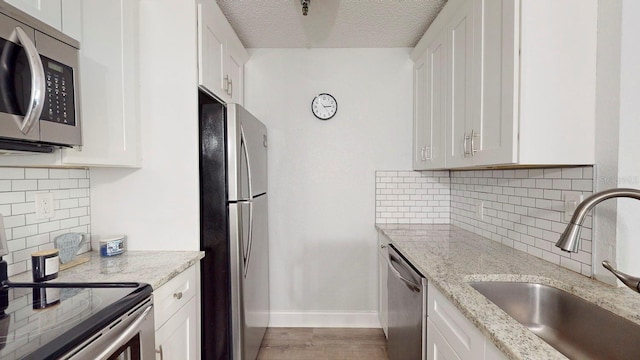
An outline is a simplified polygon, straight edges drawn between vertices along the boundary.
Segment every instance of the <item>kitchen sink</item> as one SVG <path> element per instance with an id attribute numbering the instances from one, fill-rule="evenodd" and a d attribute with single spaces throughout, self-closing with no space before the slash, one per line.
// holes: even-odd
<path id="1" fill-rule="evenodd" d="M 631 359 L 640 357 L 640 326 L 594 304 L 569 293 L 550 286 L 533 283 L 499 282 L 474 282 L 469 284 L 516 320 L 570 359 Z"/>

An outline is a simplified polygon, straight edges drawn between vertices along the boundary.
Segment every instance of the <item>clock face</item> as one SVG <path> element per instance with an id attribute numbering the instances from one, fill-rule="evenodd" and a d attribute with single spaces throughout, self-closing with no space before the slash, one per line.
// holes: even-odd
<path id="1" fill-rule="evenodd" d="M 336 114 L 337 110 L 337 102 L 335 98 L 331 95 L 326 93 L 322 93 L 315 97 L 312 102 L 312 110 L 315 116 L 319 119 L 323 120 L 327 120 L 331 118 Z"/>

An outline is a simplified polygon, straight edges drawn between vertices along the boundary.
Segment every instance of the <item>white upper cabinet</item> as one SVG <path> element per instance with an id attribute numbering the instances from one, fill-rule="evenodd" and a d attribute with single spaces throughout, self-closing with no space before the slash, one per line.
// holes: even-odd
<path id="1" fill-rule="evenodd" d="M 69 12 L 80 11 L 80 22 L 75 15 L 63 18 L 63 27 L 80 35 L 79 74 L 80 101 L 78 105 L 80 114 L 83 146 L 76 149 L 64 149 L 51 154 L 35 155 L 7 156 L 0 158 L 0 165 L 7 166 L 93 166 L 116 167 L 141 167 L 140 149 L 139 80 L 138 44 L 139 12 L 139 0 L 120 0 L 114 1 L 92 0 L 63 0 L 64 6 L 70 8 Z"/>
<path id="2" fill-rule="evenodd" d="M 448 76 L 447 67 L 446 33 L 443 31 L 434 35 L 426 50 L 416 61 L 414 65 L 414 145 L 413 166 L 415 170 L 423 170 L 445 167 L 445 156 L 444 145 L 445 141 L 446 99 L 445 95 L 447 87 Z"/>
<path id="3" fill-rule="evenodd" d="M 472 145 L 474 138 L 479 137 L 474 130 L 474 115 L 479 110 L 475 100 L 474 83 L 475 79 L 474 66 L 477 61 L 474 51 L 474 14 L 472 1 L 463 1 L 453 13 L 445 29 L 448 39 L 448 53 L 450 57 L 449 83 L 448 116 L 446 122 L 446 166 L 453 167 L 462 164 L 465 158 L 470 156 L 475 150 Z"/>
<path id="4" fill-rule="evenodd" d="M 84 0 L 82 8 L 82 33 L 80 59 L 81 116 L 83 146 L 78 149 L 65 149 L 62 153 L 62 163 L 72 165 L 127 167 L 139 167 L 141 163 L 139 147 L 140 143 L 138 100 L 138 4 L 137 0 L 102 1 L 98 0 Z"/>
<path id="5" fill-rule="evenodd" d="M 595 75 L 597 12 L 597 0 L 568 0 L 559 2 L 551 0 L 450 0 L 438 16 L 412 54 L 417 66 L 422 54 L 427 51 L 435 34 L 445 30 L 447 34 L 445 46 L 447 52 L 448 80 L 443 92 L 446 105 L 445 117 L 446 139 L 441 146 L 445 149 L 446 161 L 442 168 L 482 167 L 504 165 L 573 165 L 594 163 L 595 99 Z M 416 139 L 424 135 L 416 134 Z"/>
<path id="6" fill-rule="evenodd" d="M 43 22 L 61 31 L 67 35 L 79 41 L 81 40 L 81 16 L 82 0 L 1 0 L 7 3 L 34 17 Z"/>
<path id="7" fill-rule="evenodd" d="M 243 104 L 243 68 L 249 56 L 239 39 L 229 24 L 221 10 L 214 1 L 200 1 L 198 5 L 198 77 L 200 88 L 212 95 L 227 103 Z"/>
<path id="8" fill-rule="evenodd" d="M 62 7 L 61 0 L 3 0 L 4 2 L 9 4 L 53 27 L 59 30 L 62 30 Z"/>
<path id="9" fill-rule="evenodd" d="M 83 0 L 62 0 L 61 3 L 62 23 L 61 27 L 62 32 L 71 37 L 81 42 L 82 36 L 82 6 Z"/>

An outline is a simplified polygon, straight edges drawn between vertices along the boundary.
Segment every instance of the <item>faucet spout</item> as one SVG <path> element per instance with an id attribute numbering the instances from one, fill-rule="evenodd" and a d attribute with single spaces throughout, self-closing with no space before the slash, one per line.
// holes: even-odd
<path id="1" fill-rule="evenodd" d="M 569 223 L 560 238 L 555 245 L 564 251 L 571 252 L 578 252 L 579 247 L 580 233 L 583 224 L 587 214 L 593 207 L 603 201 L 611 198 L 624 197 L 640 200 L 640 190 L 628 188 L 615 188 L 596 193 L 588 197 L 578 205 Z"/>

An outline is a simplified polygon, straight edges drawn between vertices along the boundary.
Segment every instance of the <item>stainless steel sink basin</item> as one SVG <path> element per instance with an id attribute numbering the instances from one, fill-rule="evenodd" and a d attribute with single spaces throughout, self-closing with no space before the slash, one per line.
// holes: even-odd
<path id="1" fill-rule="evenodd" d="M 515 319 L 570 359 L 640 359 L 640 326 L 576 296 L 553 287 L 532 283 L 498 282 L 475 282 L 470 285 Z"/>

